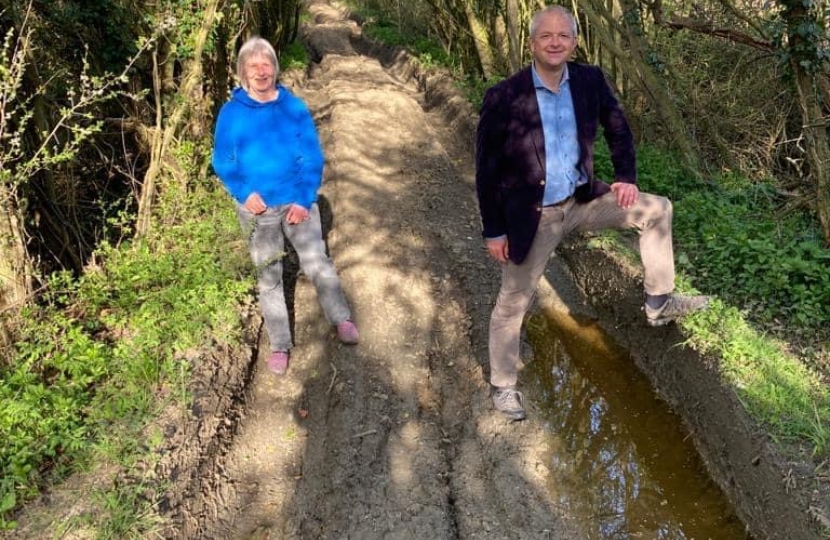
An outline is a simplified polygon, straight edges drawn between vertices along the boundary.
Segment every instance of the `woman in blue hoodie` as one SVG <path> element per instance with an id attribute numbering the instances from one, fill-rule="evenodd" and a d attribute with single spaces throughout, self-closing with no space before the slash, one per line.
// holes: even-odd
<path id="1" fill-rule="evenodd" d="M 326 317 L 335 328 L 340 341 L 347 344 L 357 344 L 359 336 L 332 262 L 326 253 L 316 195 L 321 183 L 324 160 L 316 128 L 307 106 L 278 81 L 279 67 L 275 51 L 267 40 L 253 36 L 240 47 L 237 62 L 237 75 L 241 85 L 233 90 L 231 98 L 221 109 L 216 123 L 212 164 L 216 173 L 237 203 L 237 212 L 243 231 L 248 237 L 251 256 L 258 273 L 259 300 L 270 341 L 271 353 L 267 360 L 268 368 L 277 375 L 287 371 L 292 341 L 282 279 L 282 261 L 285 238 L 291 243 L 298 255 L 302 271 L 311 279 Z"/>

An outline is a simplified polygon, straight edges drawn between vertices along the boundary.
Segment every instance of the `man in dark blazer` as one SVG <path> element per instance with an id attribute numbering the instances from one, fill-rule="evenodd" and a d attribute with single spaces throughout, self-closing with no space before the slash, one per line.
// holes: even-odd
<path id="1" fill-rule="evenodd" d="M 491 317 L 489 331 L 490 378 L 495 408 L 515 420 L 525 419 L 522 393 L 517 390 L 521 324 L 549 258 L 564 236 L 571 232 L 615 228 L 636 228 L 639 232 L 644 275 L 646 323 L 657 327 L 706 306 L 708 297 L 673 295 L 675 275 L 672 242 L 672 204 L 667 198 L 639 192 L 636 183 L 636 163 L 633 137 L 622 109 L 599 68 L 569 61 L 577 45 L 577 25 L 572 13 L 559 6 L 551 6 L 534 14 L 529 34 L 533 64 L 489 89 L 485 94 L 477 131 L 476 158 L 476 186 L 488 254 L 502 265 L 502 283 Z M 594 178 L 593 164 L 594 146 L 600 125 L 610 149 L 615 179 L 609 185 Z"/>

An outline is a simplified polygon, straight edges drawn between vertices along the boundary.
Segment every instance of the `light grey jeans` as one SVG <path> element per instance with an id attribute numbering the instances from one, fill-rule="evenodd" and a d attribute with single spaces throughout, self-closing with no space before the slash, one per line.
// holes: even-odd
<path id="1" fill-rule="evenodd" d="M 577 204 L 572 200 L 562 206 L 543 208 L 539 227 L 527 258 L 519 265 L 509 262 L 503 266 L 501 287 L 491 316 L 489 330 L 490 381 L 493 386 L 505 386 L 517 384 L 518 374 L 521 324 L 536 292 L 536 288 L 551 255 L 564 237 L 574 231 L 593 231 L 615 228 L 635 228 L 639 233 L 639 247 L 644 270 L 644 289 L 647 294 L 658 295 L 673 292 L 675 275 L 672 239 L 672 204 L 667 198 L 640 192 L 637 204 L 628 209 L 619 208 L 613 193 L 608 193 L 586 204 Z"/>
<path id="2" fill-rule="evenodd" d="M 352 317 L 338 277 L 332 262 L 326 254 L 319 209 L 316 203 L 309 209 L 309 219 L 297 224 L 289 224 L 284 220 L 291 205 L 270 206 L 263 214 L 255 215 L 238 205 L 237 212 L 243 232 L 247 237 L 252 260 L 256 268 L 259 302 L 272 351 L 287 351 L 293 346 L 283 285 L 283 267 L 282 260 L 285 255 L 284 240 L 288 240 L 297 252 L 301 269 L 313 284 L 325 316 L 331 325 L 338 324 Z"/>

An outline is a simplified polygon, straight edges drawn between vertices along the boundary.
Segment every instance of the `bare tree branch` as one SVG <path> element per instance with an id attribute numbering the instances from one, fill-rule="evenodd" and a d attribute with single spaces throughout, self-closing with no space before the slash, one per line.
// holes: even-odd
<path id="1" fill-rule="evenodd" d="M 734 29 L 718 27 L 711 22 L 682 17 L 669 20 L 664 20 L 658 21 L 658 24 L 676 30 L 683 29 L 727 39 L 733 42 L 750 46 L 757 49 L 769 52 L 774 51 L 774 47 L 768 42 L 756 38 Z"/>

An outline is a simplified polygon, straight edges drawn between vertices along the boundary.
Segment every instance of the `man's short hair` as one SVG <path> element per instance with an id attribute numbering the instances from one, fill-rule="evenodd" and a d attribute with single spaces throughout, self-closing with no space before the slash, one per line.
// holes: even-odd
<path id="1" fill-rule="evenodd" d="M 536 31 L 538 28 L 540 18 L 544 15 L 552 13 L 557 13 L 569 19 L 574 38 L 577 38 L 578 28 L 576 19 L 570 10 L 564 7 L 556 5 L 552 5 L 545 8 L 534 13 L 530 23 L 530 38 L 532 39 L 535 35 Z"/>

